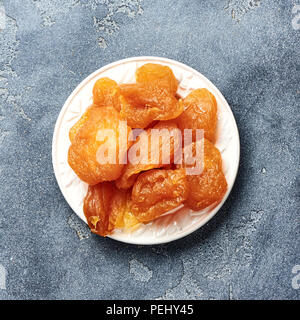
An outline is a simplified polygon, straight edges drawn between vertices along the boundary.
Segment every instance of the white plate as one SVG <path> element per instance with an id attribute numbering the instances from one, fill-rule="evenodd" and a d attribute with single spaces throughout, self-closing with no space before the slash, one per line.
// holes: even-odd
<path id="1" fill-rule="evenodd" d="M 152 223 L 144 225 L 131 234 L 118 230 L 109 237 L 119 241 L 132 244 L 147 245 L 161 244 L 173 241 L 186 236 L 198 229 L 209 221 L 220 209 L 228 197 L 234 184 L 239 166 L 240 154 L 240 143 L 238 129 L 232 111 L 220 91 L 204 76 L 195 70 L 177 61 L 155 57 L 137 57 L 123 60 L 107 65 L 90 75 L 77 87 L 67 100 L 60 113 L 55 127 L 52 150 L 54 172 L 60 188 L 65 198 L 73 210 L 83 221 L 87 222 L 83 212 L 83 202 L 88 186 L 78 178 L 68 164 L 67 157 L 70 144 L 69 137 L 69 130 L 80 118 L 86 109 L 92 102 L 92 90 L 95 83 L 100 77 L 108 77 L 119 83 L 135 83 L 135 70 L 146 63 L 158 63 L 169 66 L 173 71 L 180 84 L 178 92 L 183 97 L 187 96 L 191 90 L 199 88 L 206 88 L 214 94 L 218 103 L 218 139 L 216 144 L 222 155 L 225 175 L 228 183 L 228 190 L 222 202 L 212 210 L 208 208 L 197 213 L 185 208 L 180 209 L 173 214 L 165 216 Z"/>

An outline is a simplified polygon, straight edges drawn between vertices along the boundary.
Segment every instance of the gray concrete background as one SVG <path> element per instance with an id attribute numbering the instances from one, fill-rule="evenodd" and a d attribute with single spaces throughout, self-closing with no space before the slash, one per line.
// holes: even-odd
<path id="1" fill-rule="evenodd" d="M 218 0 L 214 1 L 194 0 L 116 0 L 0 0 L 0 7 L 5 8 L 5 15 L 0 13 L 0 29 L 5 17 L 5 27 L 0 34 L 0 263 L 6 270 L 6 290 L 0 290 L 0 299 L 267 299 L 299 299 L 300 291 L 292 287 L 293 267 L 300 264 L 299 245 L 299 139 L 300 55 L 298 21 L 292 10 L 300 1 L 284 0 Z M 51 160 L 51 143 L 54 125 L 63 104 L 78 83 L 95 70 L 109 63 L 123 58 L 142 55 L 151 55 L 171 58 L 183 62 L 204 74 L 221 90 L 231 106 L 237 120 L 241 137 L 241 162 L 239 175 L 231 196 L 217 216 L 207 225 L 187 238 L 167 245 L 151 247 L 130 246 L 91 235 L 87 227 L 75 216 L 61 194 L 54 177 Z"/>

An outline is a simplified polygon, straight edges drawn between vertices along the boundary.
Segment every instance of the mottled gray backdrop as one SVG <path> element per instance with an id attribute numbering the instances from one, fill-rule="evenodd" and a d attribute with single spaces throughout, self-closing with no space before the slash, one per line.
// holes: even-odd
<path id="1" fill-rule="evenodd" d="M 0 271 L 0 299 L 261 299 L 299 299 L 300 291 L 296 265 L 300 265 L 299 224 L 299 163 L 300 33 L 299 0 L 180 0 L 4 0 L 0 0 L 0 106 Z M 51 159 L 51 142 L 55 123 L 63 104 L 78 83 L 98 68 L 122 58 L 141 55 L 151 55 L 171 58 L 183 62 L 204 74 L 221 90 L 231 106 L 237 120 L 241 137 L 241 161 L 239 174 L 233 192 L 223 208 L 209 224 L 185 239 L 164 246 L 144 247 L 126 245 L 91 235 L 88 229 L 71 210 L 61 194 L 54 177 Z"/>

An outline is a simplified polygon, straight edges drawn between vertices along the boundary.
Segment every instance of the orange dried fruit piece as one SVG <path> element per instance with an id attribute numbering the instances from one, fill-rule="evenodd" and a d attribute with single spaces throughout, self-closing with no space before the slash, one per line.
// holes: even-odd
<path id="1" fill-rule="evenodd" d="M 96 233 L 102 236 L 108 235 L 109 224 L 110 202 L 114 192 L 112 183 L 106 182 L 93 186 L 89 186 L 87 194 L 84 201 L 84 205 L 83 210 L 87 220 L 89 226 L 92 232 Z"/>
<path id="2" fill-rule="evenodd" d="M 69 138 L 72 144 L 75 139 L 75 137 L 79 131 L 85 124 L 89 119 L 94 110 L 91 109 L 95 108 L 94 104 L 93 106 L 89 107 L 85 112 L 77 123 L 70 129 L 69 134 Z"/>
<path id="3" fill-rule="evenodd" d="M 165 66 L 158 64 L 148 63 L 139 68 L 136 72 L 136 79 L 137 83 L 151 83 L 155 82 L 158 86 L 163 87 L 167 89 L 175 96 L 176 93 L 178 89 L 178 82 L 174 75 L 172 69 L 167 66 Z"/>
<path id="4" fill-rule="evenodd" d="M 139 221 L 147 223 L 180 206 L 188 197 L 188 185 L 186 177 L 185 170 L 181 169 L 177 170 L 154 170 L 143 173 L 139 176 L 133 188 L 132 195 L 132 207 L 131 205 L 132 212 Z"/>
<path id="5" fill-rule="evenodd" d="M 87 219 L 89 226 L 93 233 L 95 233 L 101 236 L 106 236 L 111 234 L 116 229 L 124 229 L 127 231 L 131 231 L 138 227 L 139 221 L 129 212 L 130 204 L 130 193 L 119 191 L 112 182 L 106 182 L 94 186 L 90 186 L 84 201 L 84 213 Z"/>
<path id="6" fill-rule="evenodd" d="M 159 112 L 159 110 L 157 109 L 152 108 L 136 107 L 134 106 L 130 103 L 122 96 L 120 97 L 121 105 L 121 109 L 120 114 L 122 119 L 127 121 L 128 125 L 129 125 L 133 128 L 141 128 L 143 129 L 147 127 L 152 123 Z"/>
<path id="7" fill-rule="evenodd" d="M 159 83 L 152 83 L 125 84 L 120 86 L 121 99 L 121 110 L 120 112 L 122 119 L 127 120 L 129 126 L 133 128 L 147 128 L 154 120 L 171 120 L 177 118 L 183 111 L 183 106 L 167 88 L 159 86 Z"/>
<path id="8" fill-rule="evenodd" d="M 115 229 L 122 229 L 126 232 L 131 232 L 137 229 L 140 223 L 136 218 L 130 211 L 131 203 L 131 193 L 129 192 L 121 191 L 114 186 L 113 193 L 114 193 L 110 200 L 111 201 L 110 208 L 109 221 L 109 225 L 108 229 L 111 234 Z"/>
<path id="9" fill-rule="evenodd" d="M 138 229 L 141 223 L 140 222 L 133 214 L 130 210 L 127 210 L 123 216 L 121 227 L 120 226 L 116 226 L 116 228 L 123 229 L 125 232 L 130 233 Z"/>
<path id="10" fill-rule="evenodd" d="M 119 112 L 121 108 L 119 99 L 120 95 L 119 87 L 117 83 L 113 80 L 108 78 L 102 78 L 98 80 L 97 80 L 94 86 L 93 91 L 93 100 L 94 104 L 101 107 L 106 106 L 113 106 Z"/>
<path id="11" fill-rule="evenodd" d="M 132 187 L 139 174 L 139 173 L 153 169 L 170 166 L 170 164 L 174 163 L 174 159 L 181 149 L 182 139 L 181 132 L 178 128 L 175 122 L 171 121 L 160 122 L 152 128 L 142 132 L 139 136 L 136 141 L 129 150 L 128 164 L 126 166 L 120 178 L 116 182 L 117 187 L 121 189 L 128 189 Z M 132 151 L 134 155 L 140 150 L 138 161 L 132 161 L 130 155 Z M 142 147 L 147 150 L 142 151 Z"/>
<path id="12" fill-rule="evenodd" d="M 187 168 L 192 168 L 192 165 L 183 164 L 182 167 L 186 169 L 188 185 L 189 185 L 189 194 L 186 203 L 190 208 L 196 211 L 201 210 L 213 204 L 217 205 L 223 198 L 227 190 L 228 185 L 222 168 L 222 158 L 218 149 L 207 139 L 203 139 L 191 145 L 193 155 L 197 161 L 202 161 L 202 166 L 199 174 L 188 174 Z M 200 160 L 196 158 L 196 143 L 200 148 L 202 147 L 203 152 Z M 184 153 L 187 153 L 187 146 L 184 150 Z"/>
<path id="13" fill-rule="evenodd" d="M 206 89 L 198 89 L 191 92 L 182 102 L 185 111 L 178 117 L 177 121 L 178 125 L 181 130 L 188 129 L 194 129 L 193 134 L 194 142 L 196 138 L 196 134 L 195 129 L 200 129 L 204 130 L 204 137 L 214 143 L 216 134 L 217 120 L 217 102 L 213 94 Z"/>
<path id="14" fill-rule="evenodd" d="M 120 139 L 122 142 L 126 137 L 119 139 L 120 134 L 124 135 L 124 130 L 120 131 L 119 122 L 121 120 L 118 112 L 112 107 L 97 107 L 93 106 L 88 109 L 88 113 L 80 123 L 75 136 L 69 149 L 68 160 L 70 166 L 81 180 L 91 185 L 95 185 L 101 182 L 117 180 L 122 172 L 127 153 L 128 146 L 118 144 Z M 130 128 L 126 126 L 127 135 L 127 142 L 131 130 Z"/>

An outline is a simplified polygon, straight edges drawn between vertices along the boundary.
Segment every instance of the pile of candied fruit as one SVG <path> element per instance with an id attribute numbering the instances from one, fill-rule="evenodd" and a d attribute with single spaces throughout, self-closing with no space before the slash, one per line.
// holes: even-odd
<path id="1" fill-rule="evenodd" d="M 143 223 L 148 223 L 183 205 L 197 211 L 216 205 L 222 200 L 227 190 L 227 182 L 222 169 L 222 156 L 214 144 L 216 138 L 217 116 L 217 102 L 213 94 L 206 89 L 198 89 L 193 91 L 184 99 L 177 95 L 178 82 L 170 68 L 159 64 L 145 64 L 136 71 L 136 84 L 119 84 L 108 78 L 99 79 L 95 84 L 93 91 L 93 103 L 69 132 L 71 144 L 68 155 L 68 163 L 80 179 L 88 184 L 89 188 L 84 201 L 84 213 L 92 232 L 102 236 L 111 235 L 117 228 L 131 233 Z M 158 162 L 142 162 L 134 164 L 123 161 L 142 137 L 138 136 L 133 143 L 129 138 L 132 129 L 142 129 L 143 139 L 149 139 L 148 150 L 150 154 L 150 134 L 152 129 L 166 129 L 173 134 L 167 138 L 162 137 L 156 150 Z M 187 147 L 194 154 L 198 144 L 204 149 L 201 173 L 191 175 L 187 174 L 188 165 L 184 160 L 179 164 L 174 163 L 175 155 L 183 144 L 178 142 L 184 135 L 176 136 L 177 132 L 182 132 L 186 129 L 192 129 L 191 145 L 181 148 L 182 160 Z M 113 130 L 114 134 L 108 142 L 116 148 L 116 163 L 101 164 L 97 159 L 97 152 L 103 141 L 97 138 L 98 132 L 104 129 Z M 127 148 L 121 148 L 119 140 L 120 121 L 127 121 Z M 170 152 L 170 162 L 164 161 L 163 151 L 168 145 Z M 196 134 L 197 129 L 203 130 L 205 135 L 199 140 Z"/>

